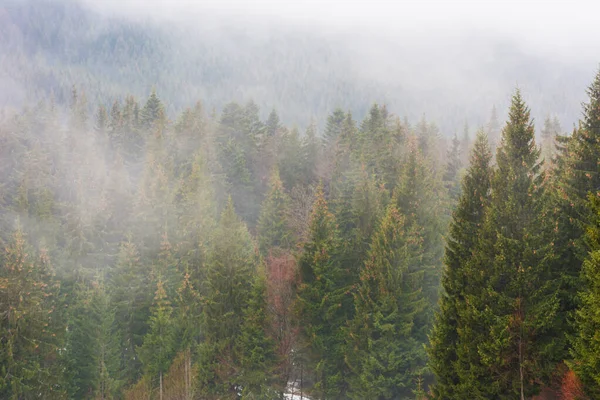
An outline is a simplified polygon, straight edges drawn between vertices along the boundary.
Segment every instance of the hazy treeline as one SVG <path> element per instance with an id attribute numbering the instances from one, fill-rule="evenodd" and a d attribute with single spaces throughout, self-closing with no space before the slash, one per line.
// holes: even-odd
<path id="1" fill-rule="evenodd" d="M 447 144 L 434 124 L 423 119 L 413 124 L 394 116 L 385 106 L 373 105 L 362 122 L 340 109 L 331 114 L 322 133 L 313 124 L 304 132 L 284 127 L 274 109 L 264 121 L 255 103 L 229 103 L 218 116 L 198 103 L 170 121 L 156 91 L 144 103 L 129 95 L 121 102 L 90 106 L 83 90 L 73 89 L 68 111 L 50 100 L 3 119 L 0 124 L 2 256 L 0 274 L 0 396 L 6 398 L 277 399 L 290 389 L 315 398 L 397 399 L 410 398 L 528 398 L 541 391 L 594 397 L 598 391 L 596 353 L 597 210 L 600 74 L 590 87 L 583 120 L 571 136 L 560 136 L 557 121 L 548 119 L 541 130 L 539 148 L 529 110 L 517 90 L 505 124 L 493 109 L 489 123 L 474 136 L 468 129 Z"/>
<path id="2" fill-rule="evenodd" d="M 488 123 L 490 105 L 495 104 L 502 110 L 508 109 L 511 89 L 517 84 L 527 93 L 536 120 L 542 122 L 546 115 L 557 115 L 565 127 L 571 128 L 580 116 L 579 105 L 584 98 L 584 90 L 593 74 L 591 63 L 555 51 L 544 54 L 534 46 L 527 46 L 522 35 L 508 38 L 488 32 L 470 31 L 437 35 L 424 24 L 417 32 L 388 33 L 384 25 L 379 29 L 335 29 L 337 22 L 333 17 L 328 30 L 318 26 L 298 26 L 270 20 L 230 20 L 205 12 L 194 14 L 198 6 L 189 2 L 189 19 L 171 23 L 145 18 L 145 12 L 153 8 L 141 5 L 138 13 L 131 11 L 125 17 L 118 2 L 113 2 L 113 12 L 98 13 L 92 5 L 102 6 L 105 2 L 77 0 L 0 0 L 0 105 L 17 106 L 54 95 L 59 105 L 69 105 L 72 84 L 85 88 L 91 103 L 109 103 L 128 94 L 147 96 L 150 85 L 155 85 L 171 119 L 183 108 L 201 98 L 219 111 L 232 99 L 243 102 L 253 99 L 267 116 L 272 106 L 277 108 L 283 122 L 305 128 L 313 117 L 321 123 L 337 107 L 351 111 L 357 119 L 365 118 L 373 101 L 384 104 L 415 121 L 424 114 L 448 134 L 461 129 L 466 118 L 476 127 Z M 415 25 L 404 16 L 403 23 L 392 23 L 399 27 Z M 409 8 L 398 5 L 398 13 L 404 15 Z"/>

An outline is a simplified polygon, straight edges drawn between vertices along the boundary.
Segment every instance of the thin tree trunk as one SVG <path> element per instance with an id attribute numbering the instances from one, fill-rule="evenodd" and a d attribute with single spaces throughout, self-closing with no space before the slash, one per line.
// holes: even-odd
<path id="1" fill-rule="evenodd" d="M 519 313 L 520 317 L 519 336 L 519 362 L 520 384 L 521 400 L 525 400 L 524 391 L 524 382 L 523 359 L 523 352 L 522 348 L 523 332 L 523 318 L 522 305 L 522 301 L 523 300 L 519 299 L 519 309 L 520 307 Z"/>
<path id="2" fill-rule="evenodd" d="M 159 387 L 160 385 L 159 394 L 159 399 L 162 400 L 163 400 L 163 383 L 162 370 L 159 374 Z"/>

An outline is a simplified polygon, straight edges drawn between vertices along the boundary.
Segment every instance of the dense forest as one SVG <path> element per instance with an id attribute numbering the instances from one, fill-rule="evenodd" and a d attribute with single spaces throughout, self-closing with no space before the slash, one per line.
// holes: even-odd
<path id="1" fill-rule="evenodd" d="M 600 72 L 580 95 L 567 85 L 572 69 L 554 83 L 560 99 L 542 90 L 543 73 L 516 89 L 511 75 L 497 77 L 513 94 L 495 103 L 483 95 L 456 104 L 393 84 L 378 86 L 344 68 L 351 55 L 311 36 L 268 36 L 267 45 L 238 31 L 196 41 L 151 25 L 101 17 L 72 0 L 0 0 L 0 327 L 0 399 L 179 400 L 479 399 L 592 400 L 600 396 Z M 580 121 L 569 127 L 577 107 Z M 307 90 L 305 79 L 320 90 Z"/>
<path id="2" fill-rule="evenodd" d="M 156 91 L 141 103 L 131 95 L 110 105 L 90 105 L 83 89 L 73 87 L 69 109 L 59 108 L 51 98 L 3 119 L 0 125 L 2 172 L 0 302 L 0 397 L 10 399 L 149 399 L 275 399 L 294 394 L 311 399 L 404 399 L 527 398 L 560 394 L 565 399 L 597 398 L 598 392 L 598 253 L 599 243 L 600 73 L 589 88 L 581 122 L 570 135 L 562 135 L 557 120 L 547 119 L 538 135 L 520 90 L 515 90 L 505 123 L 493 108 L 488 125 L 474 133 L 466 129 L 447 144 L 434 124 L 423 119 L 412 125 L 394 115 L 386 106 L 374 104 L 362 122 L 341 109 L 331 114 L 322 133 L 313 124 L 304 132 L 283 126 L 275 109 L 262 121 L 256 103 L 229 103 L 218 115 L 198 103 L 170 121 Z"/>

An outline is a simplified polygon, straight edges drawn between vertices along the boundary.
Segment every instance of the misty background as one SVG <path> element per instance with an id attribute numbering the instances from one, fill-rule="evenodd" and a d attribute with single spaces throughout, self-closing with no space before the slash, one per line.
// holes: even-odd
<path id="1" fill-rule="evenodd" d="M 585 95 L 585 88 L 598 67 L 593 55 L 598 54 L 600 33 L 590 10 L 591 2 L 579 2 L 581 7 L 563 2 L 447 2 L 437 1 L 391 3 L 384 1 L 357 2 L 327 1 L 278 2 L 270 1 L 150 1 L 0 0 L 0 105 L 18 108 L 42 96 L 53 96 L 61 103 L 67 103 L 73 86 L 84 88 L 91 103 L 98 101 L 108 104 L 129 94 L 145 98 L 154 87 L 165 103 L 170 116 L 199 100 L 218 111 L 229 101 L 255 100 L 265 116 L 275 107 L 284 123 L 304 128 L 313 120 L 322 127 L 327 115 L 337 107 L 350 110 L 358 118 L 363 118 L 374 101 L 387 105 L 391 111 L 415 124 L 423 116 L 436 123 L 446 137 L 461 131 L 465 121 L 474 127 L 486 124 L 494 104 L 503 118 L 512 89 L 520 87 L 538 122 L 549 116 L 558 117 L 565 132 L 580 118 L 580 104 Z"/>

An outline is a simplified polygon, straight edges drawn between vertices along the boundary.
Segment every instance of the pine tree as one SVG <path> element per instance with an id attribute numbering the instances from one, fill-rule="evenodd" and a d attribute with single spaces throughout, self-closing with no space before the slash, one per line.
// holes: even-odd
<path id="1" fill-rule="evenodd" d="M 110 300 L 101 282 L 93 282 L 89 285 L 81 283 L 77 286 L 71 303 L 70 318 L 67 340 L 67 354 L 70 373 L 69 378 L 73 387 L 72 394 L 75 398 L 98 398 L 102 399 L 111 398 L 119 387 L 118 376 L 118 343 L 116 339 L 114 321 L 114 310 L 110 304 Z"/>
<path id="2" fill-rule="evenodd" d="M 241 399 L 269 400 L 278 397 L 274 387 L 275 381 L 275 368 L 277 361 L 275 350 L 275 341 L 267 335 L 267 328 L 269 323 L 267 310 L 266 293 L 266 278 L 264 268 L 260 267 L 253 281 L 251 293 L 243 317 L 243 323 L 240 334 L 236 339 L 235 346 L 236 359 L 238 360 L 240 367 L 239 385 L 241 386 Z"/>
<path id="3" fill-rule="evenodd" d="M 157 94 L 155 89 L 153 89 L 144 107 L 141 111 L 140 120 L 142 127 L 148 129 L 152 128 L 155 123 L 164 119 L 165 117 L 165 112 L 164 107 Z M 131 109 L 132 117 L 136 116 L 135 115 L 134 109 Z"/>
<path id="4" fill-rule="evenodd" d="M 202 302 L 199 294 L 197 290 L 193 285 L 190 274 L 186 272 L 180 286 L 177 291 L 175 307 L 176 311 L 175 317 L 175 336 L 177 339 L 176 348 L 179 352 L 184 354 L 184 364 L 185 400 L 190 400 L 193 395 L 193 387 L 192 352 L 197 347 L 200 342 L 202 315 Z"/>
<path id="5" fill-rule="evenodd" d="M 258 222 L 257 231 L 259 246 L 261 252 L 265 257 L 271 249 L 276 248 L 287 249 L 291 248 L 294 242 L 293 233 L 288 223 L 287 216 L 289 212 L 289 197 L 285 192 L 277 168 L 272 173 L 270 184 L 270 188 L 266 198 L 263 203 Z"/>
<path id="6" fill-rule="evenodd" d="M 31 247 L 19 225 L 2 254 L 0 273 L 0 397 L 13 400 L 40 397 L 50 399 L 66 399 L 66 386 L 63 378 L 60 351 L 63 347 L 61 330 L 63 333 L 66 326 L 57 326 L 60 321 L 60 311 L 57 307 L 58 283 L 54 280 L 53 271 L 46 254 L 43 250 L 38 256 Z"/>
<path id="7" fill-rule="evenodd" d="M 577 335 L 574 339 L 572 352 L 574 359 L 571 365 L 584 385 L 586 393 L 593 398 L 597 398 L 600 394 L 600 355 L 597 350 L 599 345 L 598 334 L 600 327 L 600 319 L 597 314 L 598 306 L 600 302 L 600 288 L 598 284 L 600 275 L 600 202 L 597 195 L 589 194 L 590 207 L 594 212 L 595 217 L 588 227 L 586 236 L 591 248 L 591 251 L 583 264 L 582 271 L 584 289 L 580 291 L 581 304 L 576 314 L 576 320 Z"/>
<path id="8" fill-rule="evenodd" d="M 523 399 L 537 393 L 541 386 L 548 383 L 560 356 L 555 329 L 558 307 L 556 282 L 551 279 L 548 260 L 550 244 L 540 227 L 543 219 L 544 172 L 540 172 L 539 151 L 535 144 L 534 128 L 529 111 L 518 89 L 512 99 L 508 122 L 503 130 L 502 141 L 496 156 L 497 169 L 492 180 L 492 196 L 478 245 L 469 272 L 474 279 L 468 283 L 477 290 L 466 297 L 469 306 L 465 312 L 465 334 L 459 334 L 458 346 L 475 348 L 478 356 L 460 383 L 466 386 L 470 397 L 476 396 Z"/>
<path id="9" fill-rule="evenodd" d="M 276 136 L 278 132 L 281 128 L 279 117 L 274 108 L 269 115 L 269 116 L 265 124 L 266 132 L 266 134 L 270 137 Z"/>
<path id="10" fill-rule="evenodd" d="M 451 201 L 456 202 L 460 195 L 460 178 L 459 174 L 462 167 L 461 156 L 461 144 L 456 133 L 453 138 L 451 147 L 448 151 L 447 158 L 448 159 L 444 176 L 445 185 L 448 190 Z"/>
<path id="11" fill-rule="evenodd" d="M 141 364 L 136 350 L 141 346 L 148 328 L 147 323 L 150 312 L 149 309 L 152 299 L 148 292 L 151 293 L 149 277 L 150 268 L 144 268 L 137 247 L 130 239 L 122 243 L 116 266 L 111 278 L 110 292 L 113 306 L 115 310 L 115 323 L 117 327 L 120 340 L 120 365 L 121 377 L 125 384 L 131 384 L 137 380 L 141 373 Z"/>
<path id="12" fill-rule="evenodd" d="M 493 156 L 495 156 L 496 150 L 500 143 L 501 126 L 499 120 L 496 107 L 494 104 L 491 111 L 490 119 L 486 127 L 486 131 L 488 138 L 492 151 Z"/>
<path id="13" fill-rule="evenodd" d="M 159 276 L 155 295 L 152 312 L 150 316 L 148 333 L 144 337 L 142 346 L 138 348 L 139 357 L 143 365 L 144 373 L 154 380 L 158 378 L 159 394 L 159 399 L 163 400 L 163 376 L 168 369 L 174 355 L 175 340 L 172 322 L 172 309 L 162 280 Z"/>
<path id="14" fill-rule="evenodd" d="M 469 126 L 467 121 L 465 121 L 462 138 L 460 140 L 460 147 L 461 161 L 463 165 L 468 165 L 470 156 L 472 143 L 470 135 Z"/>
<path id="15" fill-rule="evenodd" d="M 450 225 L 447 240 L 442 281 L 443 292 L 441 296 L 433 329 L 429 337 L 429 365 L 436 379 L 432 392 L 435 399 L 462 399 L 466 396 L 460 392 L 460 377 L 456 371 L 457 355 L 456 343 L 458 339 L 459 330 L 464 323 L 461 319 L 461 309 L 466 307 L 465 295 L 470 289 L 468 283 L 467 265 L 475 248 L 482 227 L 485 210 L 489 199 L 490 183 L 492 174 L 491 163 L 491 152 L 485 133 L 481 130 L 476 137 L 471 156 L 470 166 L 462 182 L 462 191 Z"/>
<path id="16" fill-rule="evenodd" d="M 584 118 L 579 128 L 567 142 L 563 176 L 564 185 L 562 191 L 564 199 L 559 212 L 566 213 L 558 227 L 562 235 L 558 244 L 563 251 L 560 255 L 560 263 L 569 266 L 561 275 L 565 285 L 566 305 L 566 311 L 571 311 L 576 303 L 572 294 L 574 290 L 579 290 L 581 302 L 575 318 L 572 355 L 574 359 L 571 366 L 583 382 L 586 390 L 592 397 L 597 397 L 600 392 L 599 371 L 596 351 L 598 319 L 597 315 L 598 291 L 597 285 L 598 267 L 598 215 L 599 207 L 597 194 L 600 187 L 600 176 L 597 162 L 600 157 L 600 71 L 588 90 L 589 100 L 584 106 Z M 582 281 L 578 280 L 576 274 L 581 269 Z M 584 195 L 588 195 L 587 202 L 582 201 Z M 585 227 L 586 232 L 585 242 L 582 236 Z M 581 261 L 589 250 L 582 267 Z"/>
<path id="17" fill-rule="evenodd" d="M 298 303 L 303 341 L 303 351 L 308 359 L 315 378 L 314 393 L 325 398 L 343 398 L 345 394 L 342 327 L 346 319 L 345 311 L 349 309 L 352 300 L 348 288 L 343 285 L 344 277 L 337 258 L 339 247 L 335 218 L 328 209 L 321 184 L 317 191 L 310 222 L 310 238 L 304 246 L 304 252 L 299 262 L 300 284 L 298 291 Z"/>
<path id="18" fill-rule="evenodd" d="M 411 270 L 412 258 L 418 255 L 419 238 L 404 224 L 405 220 L 398 210 L 394 200 L 389 206 L 378 230 L 373 238 L 367 259 L 360 273 L 360 281 L 355 296 L 356 315 L 348 330 L 347 339 L 346 361 L 352 371 L 350 382 L 350 398 L 361 399 L 387 399 L 408 398 L 412 392 L 416 378 L 425 365 L 425 356 L 419 338 L 415 338 L 414 323 L 415 315 L 423 311 L 425 304 L 421 289 L 422 275 L 419 271 Z"/>
<path id="19" fill-rule="evenodd" d="M 245 310 L 251 297 L 252 285 L 252 278 L 256 272 L 257 258 L 253 241 L 245 225 L 234 212 L 233 200 L 229 199 L 220 219 L 209 251 L 202 291 L 205 298 L 203 321 L 202 325 L 203 341 L 199 347 L 199 382 L 201 392 L 206 396 L 215 396 L 219 398 L 231 398 L 236 396 L 237 386 L 236 374 L 239 368 L 239 360 L 235 359 L 234 345 L 241 333 Z"/>
<path id="20" fill-rule="evenodd" d="M 426 333 L 429 329 L 433 318 L 433 311 L 438 301 L 439 287 L 443 250 L 442 236 L 443 226 L 441 215 L 441 206 L 445 200 L 440 189 L 440 183 L 430 165 L 425 160 L 414 139 L 409 143 L 409 147 L 396 188 L 394 193 L 399 211 L 406 217 L 405 224 L 414 230 L 415 234 L 420 236 L 422 253 L 413 267 L 419 270 L 423 275 L 423 291 L 427 301 L 426 311 L 417 319 L 422 335 L 421 339 L 425 342 L 426 338 Z"/>

